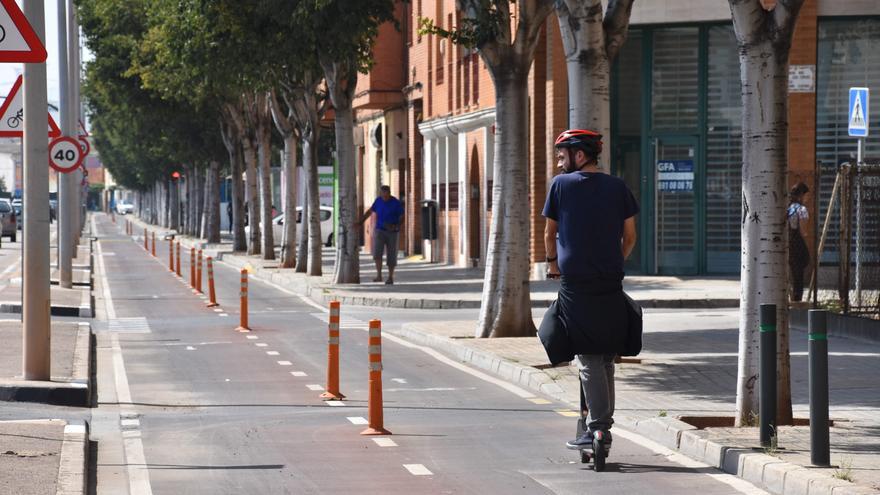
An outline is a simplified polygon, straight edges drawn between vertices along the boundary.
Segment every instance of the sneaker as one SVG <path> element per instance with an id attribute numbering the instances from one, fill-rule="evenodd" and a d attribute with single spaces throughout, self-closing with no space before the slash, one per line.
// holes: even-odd
<path id="1" fill-rule="evenodd" d="M 592 431 L 588 430 L 573 440 L 571 440 L 566 443 L 566 448 L 573 450 L 578 450 L 591 447 L 594 439 Z"/>

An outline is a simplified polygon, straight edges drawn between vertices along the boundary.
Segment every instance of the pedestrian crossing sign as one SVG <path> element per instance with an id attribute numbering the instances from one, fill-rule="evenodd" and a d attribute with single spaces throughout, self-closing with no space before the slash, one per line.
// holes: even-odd
<path id="1" fill-rule="evenodd" d="M 869 129 L 869 88 L 859 87 L 852 87 L 849 91 L 848 131 L 850 136 L 859 137 L 867 137 Z"/>

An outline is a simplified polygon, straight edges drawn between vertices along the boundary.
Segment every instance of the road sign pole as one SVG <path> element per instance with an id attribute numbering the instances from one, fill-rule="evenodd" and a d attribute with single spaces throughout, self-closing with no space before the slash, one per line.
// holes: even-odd
<path id="1" fill-rule="evenodd" d="M 862 282 L 861 278 L 863 237 L 862 232 L 863 217 L 862 216 L 862 178 L 861 174 L 863 158 L 863 138 L 859 138 L 857 144 L 857 156 L 855 173 L 856 183 L 856 234 L 855 275 L 856 307 L 861 308 L 863 303 L 862 296 Z"/>
<path id="2" fill-rule="evenodd" d="M 24 130 L 23 144 L 24 162 L 24 226 L 22 318 L 23 324 L 23 377 L 27 380 L 50 380 L 50 347 L 51 323 L 50 319 L 49 226 L 49 182 L 47 120 L 47 76 L 45 63 L 25 63 L 23 100 Z M 44 0 L 24 0 L 24 12 L 39 39 L 45 38 Z"/>
<path id="3" fill-rule="evenodd" d="M 64 288 L 72 288 L 72 265 L 74 244 L 71 236 L 73 231 L 70 198 L 72 194 L 72 178 L 70 173 L 58 173 L 58 223 L 57 250 L 59 273 L 59 285 Z M 59 66 L 59 112 L 61 133 L 65 136 L 71 135 L 70 118 L 70 94 L 68 58 L 68 36 L 67 31 L 66 0 L 57 0 L 58 42 Z"/>
<path id="4" fill-rule="evenodd" d="M 68 49 L 70 92 L 70 131 L 72 136 L 76 137 L 78 131 L 78 124 L 81 116 L 79 76 L 80 72 L 80 60 L 79 29 L 75 6 L 72 0 L 67 0 Z M 79 167 L 72 175 L 74 176 L 73 182 L 75 189 L 74 230 L 73 234 L 74 244 L 74 249 L 78 246 L 85 223 L 85 216 L 82 205 L 87 201 L 82 184 L 84 176 Z"/>

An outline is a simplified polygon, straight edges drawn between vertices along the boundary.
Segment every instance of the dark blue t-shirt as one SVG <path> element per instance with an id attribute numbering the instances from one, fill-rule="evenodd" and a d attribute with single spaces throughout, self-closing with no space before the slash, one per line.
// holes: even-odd
<path id="1" fill-rule="evenodd" d="M 376 224 L 376 228 L 380 230 L 385 230 L 385 224 L 399 224 L 404 212 L 402 204 L 397 198 L 391 196 L 388 201 L 384 201 L 381 197 L 376 198 L 371 207 L 372 211 L 376 213 L 377 217 Z"/>
<path id="2" fill-rule="evenodd" d="M 623 277 L 623 257 L 621 243 L 624 221 L 639 212 L 639 205 L 625 183 L 618 177 L 596 172 L 574 172 L 557 176 L 552 181 L 542 215 L 558 222 L 557 254 L 560 272 L 563 276 L 579 278 L 600 276 L 605 277 Z"/>

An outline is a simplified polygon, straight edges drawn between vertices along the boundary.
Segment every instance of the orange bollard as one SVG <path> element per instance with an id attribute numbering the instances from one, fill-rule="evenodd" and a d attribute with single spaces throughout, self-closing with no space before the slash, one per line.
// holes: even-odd
<path id="1" fill-rule="evenodd" d="M 181 278 L 181 248 L 180 243 L 181 242 L 177 241 L 176 246 L 176 275 Z"/>
<path id="2" fill-rule="evenodd" d="M 197 253 L 196 284 L 195 288 L 199 293 L 203 293 L 202 288 L 202 267 L 203 253 L 200 248 Z"/>
<path id="3" fill-rule="evenodd" d="M 382 377 L 381 338 L 381 320 L 371 320 L 369 323 L 369 390 L 368 415 L 369 427 L 360 433 L 363 435 L 389 435 L 392 433 L 384 428 L 383 421 Z"/>
<path id="4" fill-rule="evenodd" d="M 346 398 L 339 390 L 339 359 L 340 327 L 340 301 L 330 301 L 329 323 L 328 328 L 329 335 L 328 346 L 328 362 L 326 391 L 319 396 L 325 400 L 336 400 Z"/>
<path id="5" fill-rule="evenodd" d="M 208 307 L 215 307 L 220 305 L 216 301 L 215 284 L 214 282 L 212 257 L 208 256 L 206 259 L 207 271 L 208 279 L 209 297 L 209 301 L 207 304 Z"/>
<path id="6" fill-rule="evenodd" d="M 144 249 L 148 251 L 149 251 L 148 239 L 148 232 L 146 226 L 144 229 Z"/>
<path id="7" fill-rule="evenodd" d="M 243 332 L 249 332 L 250 330 L 248 323 L 248 277 L 246 268 L 241 270 L 240 301 L 240 325 L 236 330 Z"/>
<path id="8" fill-rule="evenodd" d="M 194 290 L 195 286 L 195 274 L 196 276 L 195 267 L 195 248 L 191 248 L 190 265 L 190 272 L 191 286 Z"/>
<path id="9" fill-rule="evenodd" d="M 174 242 L 173 238 L 168 238 L 169 244 L 169 270 L 174 273 Z"/>
<path id="10" fill-rule="evenodd" d="M 156 257 L 156 239 L 155 232 L 152 232 L 152 250 L 151 252 L 152 256 Z"/>

